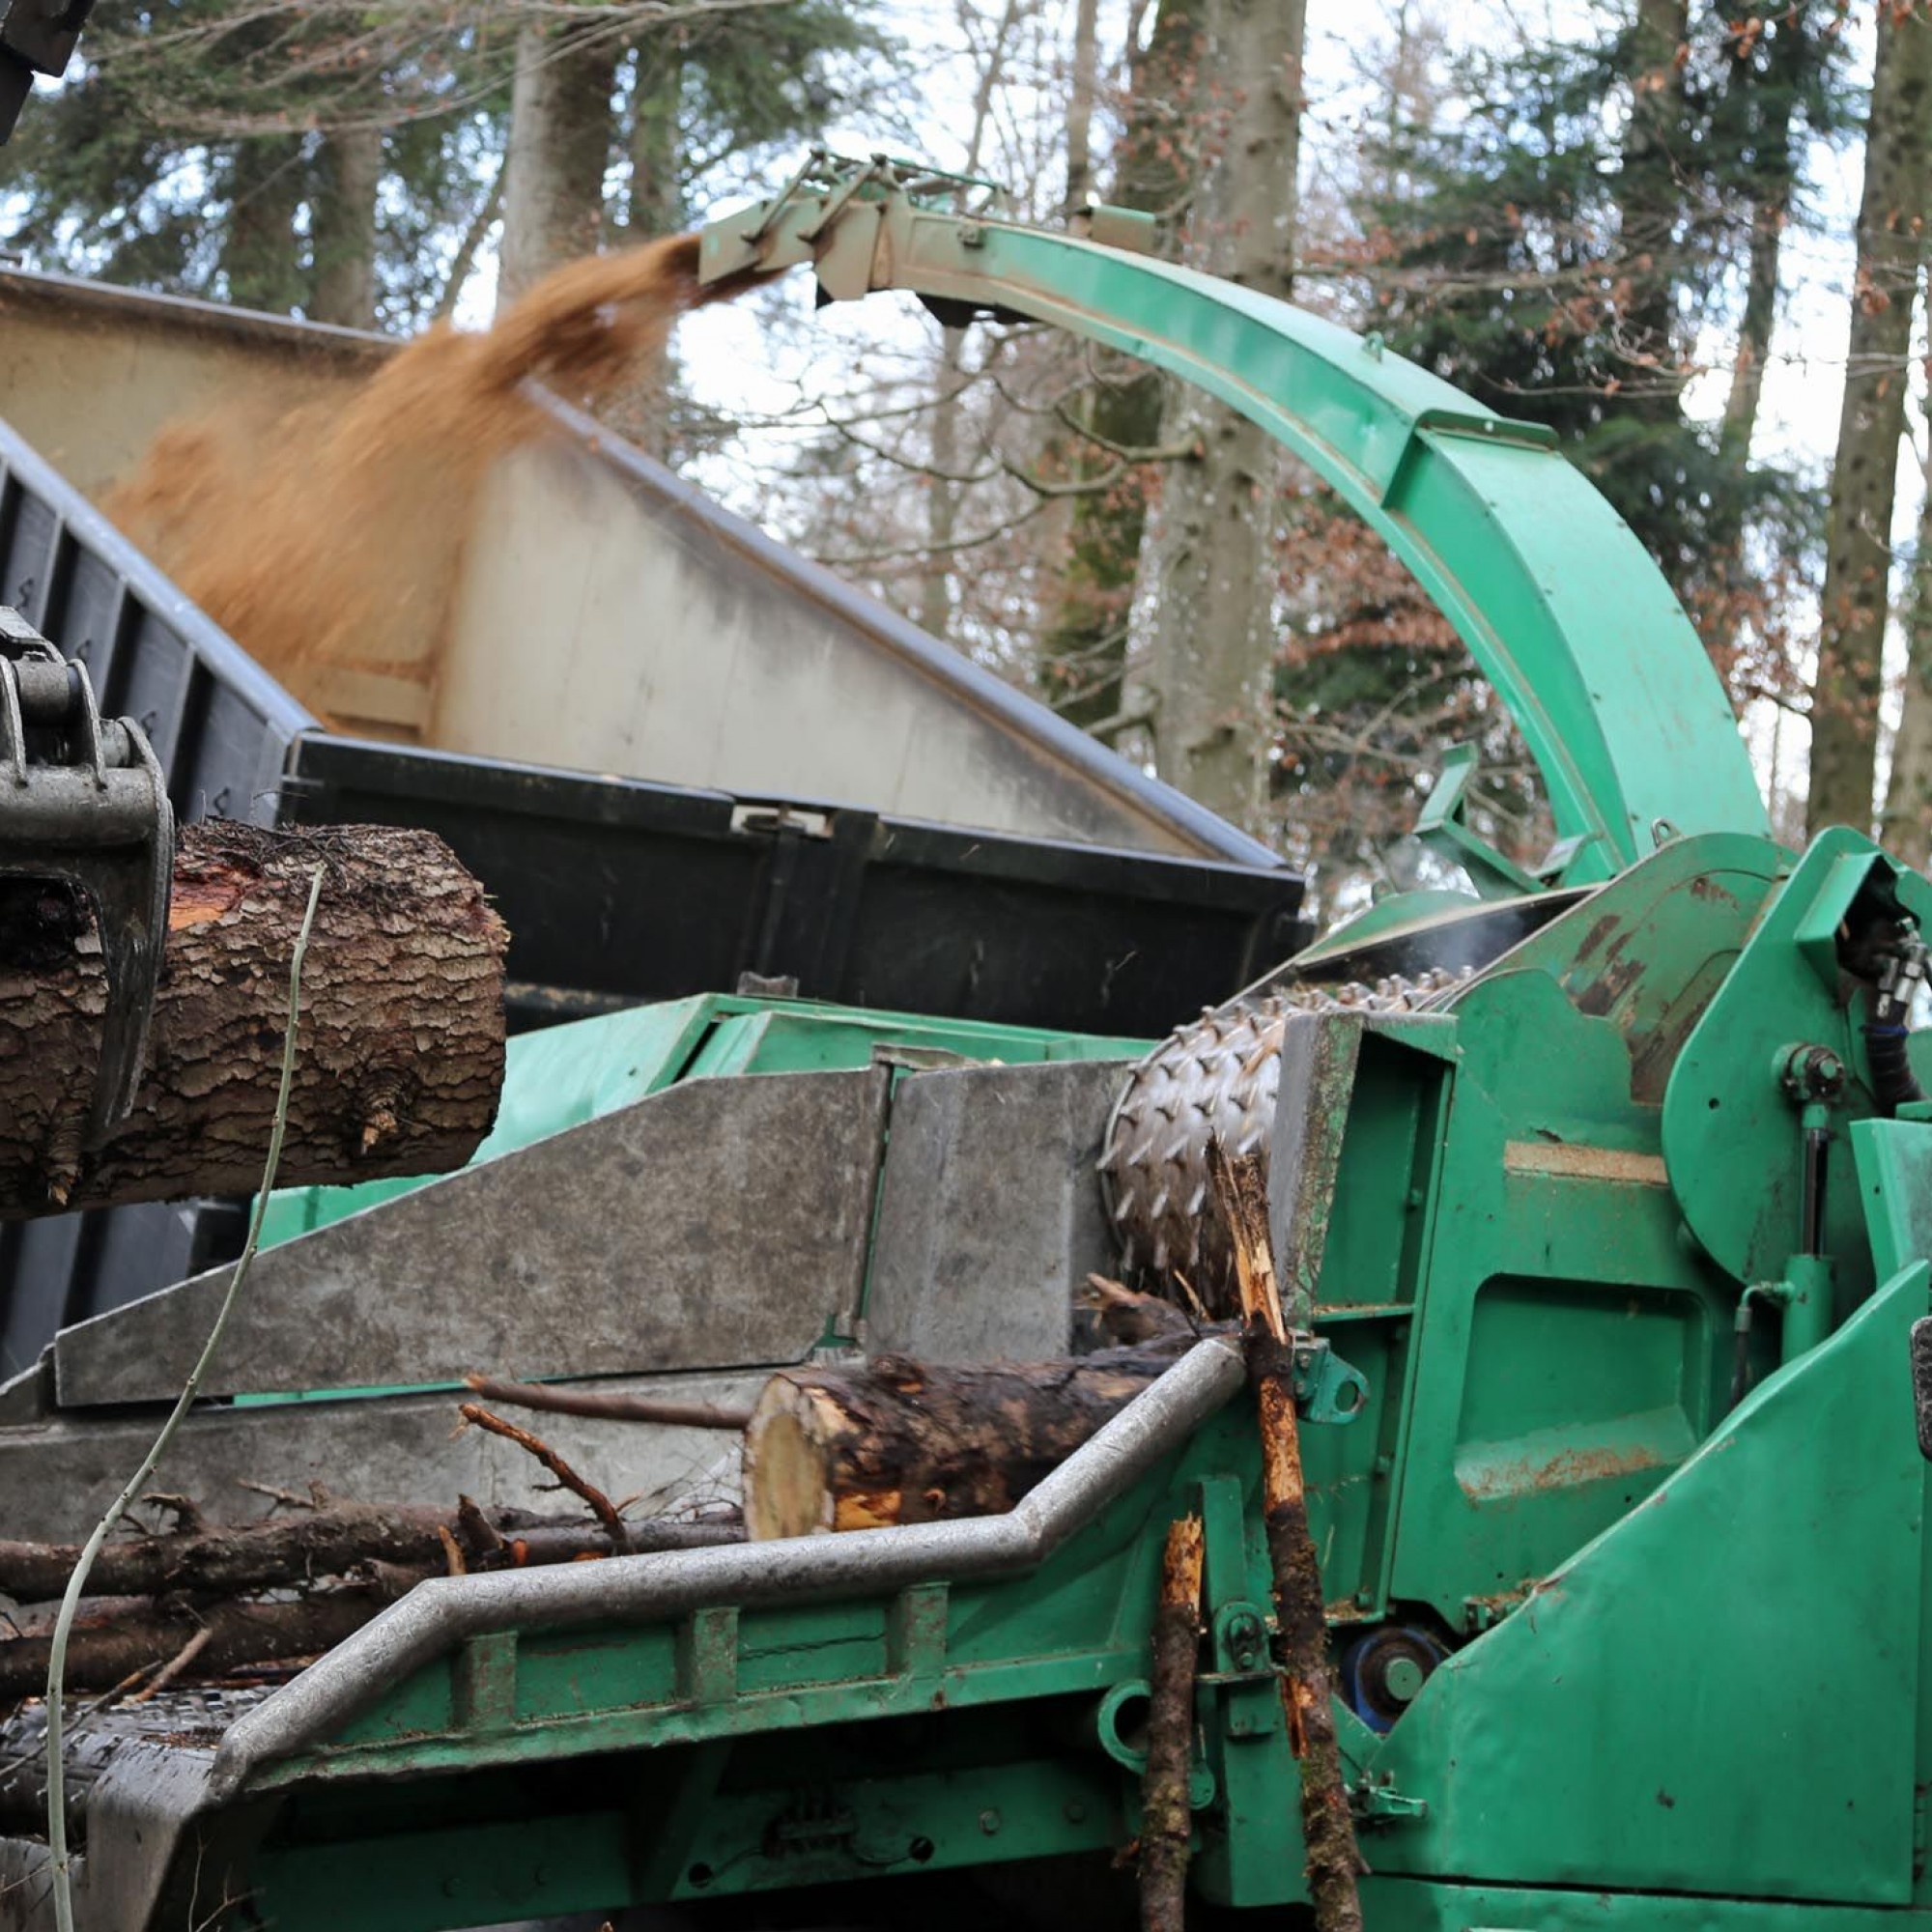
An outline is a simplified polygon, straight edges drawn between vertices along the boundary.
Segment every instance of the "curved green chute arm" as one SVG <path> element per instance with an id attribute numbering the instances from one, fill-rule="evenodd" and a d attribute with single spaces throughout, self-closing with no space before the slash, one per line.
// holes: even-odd
<path id="1" fill-rule="evenodd" d="M 1235 284 L 1083 239 L 933 207 L 871 176 L 801 189 L 709 225 L 702 234 L 703 279 L 811 261 L 833 298 L 898 287 L 966 312 L 994 311 L 1038 319 L 1122 350 L 1199 385 L 1254 420 L 1323 478 L 1401 558 L 1458 633 L 1511 712 L 1546 781 L 1559 838 L 1577 841 L 1561 876 L 1572 885 L 1610 876 L 1653 847 L 1662 826 L 1680 833 L 1770 831 L 1763 804 L 1726 696 L 1683 608 L 1636 537 L 1544 430 L 1486 412 L 1457 389 L 1366 338 Z"/>

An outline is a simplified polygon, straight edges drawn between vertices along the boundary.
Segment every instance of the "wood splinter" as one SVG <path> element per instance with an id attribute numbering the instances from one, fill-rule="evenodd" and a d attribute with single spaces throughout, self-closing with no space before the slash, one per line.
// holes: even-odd
<path id="1" fill-rule="evenodd" d="M 1307 1878 L 1317 1932 L 1363 1932 L 1357 1878 L 1367 1869 L 1359 1854 L 1341 1764 L 1320 1568 L 1308 1518 L 1293 1389 L 1294 1354 L 1280 1302 L 1268 1233 L 1265 1170 L 1257 1156 L 1230 1156 L 1217 1138 L 1209 1143 L 1208 1162 L 1219 1209 L 1232 1236 L 1244 1326 L 1245 1358 L 1260 1423 L 1265 1532 L 1285 1672 L 1283 1695 L 1291 1739 L 1299 1765 Z"/>
<path id="2" fill-rule="evenodd" d="M 1184 1932 L 1186 1881 L 1192 1827 L 1189 1783 L 1195 1726 L 1194 1703 L 1205 1545 L 1202 1519 L 1191 1515 L 1173 1523 L 1167 1537 L 1151 1641 L 1147 1764 L 1143 1779 L 1143 1805 L 1139 1863 L 1142 1932 Z"/>

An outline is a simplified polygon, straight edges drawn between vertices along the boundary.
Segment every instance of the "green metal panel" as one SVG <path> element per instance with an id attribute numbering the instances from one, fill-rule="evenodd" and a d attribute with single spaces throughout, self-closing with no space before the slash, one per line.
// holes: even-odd
<path id="1" fill-rule="evenodd" d="M 1687 1041 L 1665 1094 L 1662 1142 L 1688 1226 L 1708 1252 L 1742 1284 L 1778 1280 L 1799 1246 L 1803 1156 L 1799 1108 L 1784 1090 L 1779 1071 L 1782 1055 L 1794 1045 L 1830 1047 L 1848 1072 L 1843 1095 L 1826 1110 L 1840 1145 L 1849 1122 L 1875 1112 L 1862 1034 L 1863 1000 L 1841 987 L 1835 937 L 1855 899 L 1864 893 L 1895 894 L 1908 905 L 1923 885 L 1898 869 L 1869 838 L 1843 827 L 1823 834 L 1795 865 Z M 1840 1151 L 1826 1190 L 1824 1252 L 1832 1258 L 1841 1310 L 1868 1293 L 1874 1278 L 1859 1192 L 1847 1183 Z M 1749 1187 L 1736 1184 L 1740 1172 L 1751 1176 Z"/>
<path id="2" fill-rule="evenodd" d="M 1683 1231 L 1685 1186 L 1756 1194 L 1772 1155 L 1707 1149 L 1685 1176 L 1663 1156 L 1680 1062 L 1770 1074 L 1765 1039 L 1838 1010 L 1821 974 L 1844 898 L 1873 867 L 1867 843 L 1833 834 L 1802 866 L 1768 840 L 1723 834 L 1675 840 L 1544 926 L 1434 1014 L 1296 1020 L 1350 1034 L 1313 1110 L 1313 1171 L 1333 1178 L 1320 1242 L 1306 1256 L 1318 1327 L 1368 1381 L 1369 1406 L 1353 1426 L 1304 1432 L 1311 1514 L 1337 1644 L 1388 1617 L 1468 1635 L 1384 1737 L 1339 1710 L 1344 1756 L 1366 1814 L 1368 1932 L 1861 1932 L 1932 1921 L 1922 1788 L 1932 1783 L 1931 1556 L 1905 1366 L 1905 1330 L 1932 1302 L 1932 1123 L 1852 1119 L 1834 1180 L 1885 1284 L 1820 1344 L 1725 1411 L 1738 1281 Z M 1266 1651 L 1253 1642 L 1268 1603 L 1252 1408 L 1236 1402 L 1033 1573 L 826 1601 L 715 1603 L 661 1621 L 475 1636 L 387 1686 L 323 1746 L 255 1775 L 266 1834 L 247 1876 L 262 1912 L 280 1926 L 349 1920 L 386 1932 L 1121 1850 L 1138 1831 L 1136 1764 L 1126 1740 L 1098 1741 L 1103 1700 L 1139 1694 L 1165 1526 L 1196 1507 L 1207 1524 L 1204 1671 L 1197 1700 L 1195 1890 L 1209 1902 L 1260 1909 L 1303 1898 L 1296 1777 Z M 787 1003 L 708 1001 L 675 1074 L 863 1065 L 892 1023 Z M 911 1021 L 897 1048 L 1032 1059 L 1122 1046 Z"/>
<path id="3" fill-rule="evenodd" d="M 1904 1905 L 1913 1886 L 1916 1738 L 1922 1647 L 1921 1528 L 1926 1471 L 1918 1452 L 1905 1375 L 1907 1328 L 1926 1308 L 1924 1263 L 1899 1275 L 1827 1343 L 1764 1383 L 1655 1494 L 1541 1583 L 1530 1603 L 1438 1669 L 1371 1764 L 1429 1808 L 1425 1819 L 1390 1828 L 1371 1850 L 1378 1870 L 1531 1885 L 1879 1905 Z"/>
<path id="4" fill-rule="evenodd" d="M 324 1897 L 335 1922 L 410 1932 L 557 1912 L 1122 1847 L 1136 1830 L 1138 1774 L 1096 1741 L 1094 1715 L 1109 1690 L 1142 1683 L 1165 1525 L 1188 1508 L 1205 1508 L 1209 1529 L 1207 1615 L 1223 1642 L 1202 1689 L 1202 1886 L 1235 1904 L 1281 1903 L 1303 1896 L 1293 1765 L 1266 1656 L 1234 1650 L 1231 1616 L 1264 1617 L 1269 1576 L 1260 1530 L 1253 1412 L 1244 1400 L 1205 1424 L 1188 1446 L 1034 1573 L 998 1581 L 917 1585 L 894 1598 L 706 1608 L 663 1624 L 491 1635 L 413 1671 L 315 1753 L 270 1768 L 250 1788 L 286 1797 L 250 1866 L 251 1895 L 277 1926 L 304 1926 Z M 1357 1431 L 1326 1430 L 1309 1447 L 1314 1526 L 1323 1536 L 1339 1491 L 1365 1486 L 1360 1472 L 1340 1479 L 1322 1452 Z"/>
<path id="5" fill-rule="evenodd" d="M 1876 1271 L 1886 1279 L 1932 1254 L 1932 1132 L 1920 1123 L 1869 1120 L 1853 1123 L 1849 1131 L 1858 1187 L 1869 1227 Z"/>
<path id="6" fill-rule="evenodd" d="M 600 1016 L 517 1036 L 507 1042 L 505 1077 L 495 1123 L 469 1164 L 485 1162 L 646 1096 L 676 1078 L 697 1041 L 715 1019 L 716 1000 L 699 996 Z M 263 1245 L 269 1247 L 420 1187 L 437 1177 L 427 1176 L 363 1183 L 354 1187 L 307 1187 L 277 1190 L 264 1218 Z"/>
<path id="7" fill-rule="evenodd" d="M 827 258 L 845 242 L 865 241 L 863 276 L 830 275 L 835 296 L 887 286 L 1040 318 L 1179 374 L 1250 417 L 1324 478 L 1403 560 L 1455 627 L 1510 709 L 1544 776 L 1559 834 L 1584 840 L 1564 872 L 1571 883 L 1605 878 L 1651 849 L 1659 822 L 1678 832 L 1767 830 L 1762 803 L 1723 691 L 1674 594 L 1634 535 L 1543 429 L 1503 419 L 1380 345 L 1255 292 L 1178 267 L 1043 231 L 922 207 L 904 193 L 870 188 L 832 208 L 817 192 L 715 222 L 704 231 L 704 274 Z"/>
<path id="8" fill-rule="evenodd" d="M 682 1078 L 865 1067 L 879 1048 L 1009 1063 L 1137 1057 L 1151 1042 L 787 1001 L 707 995 L 635 1009 L 521 1035 L 508 1041 L 504 1086 L 496 1122 L 469 1164 L 479 1164 L 639 1100 Z M 425 1185 L 435 1175 L 335 1187 L 279 1189 L 264 1221 L 263 1244 L 269 1247 Z"/>
<path id="9" fill-rule="evenodd" d="M 1527 968 L 1483 980 L 1455 1007 L 1459 1061 L 1426 1194 L 1435 1206 L 1418 1314 L 1412 1400 L 1401 1461 L 1390 1595 L 1431 1605 L 1453 1630 L 1479 1629 L 1523 1586 L 1643 1498 L 1701 1439 L 1723 1390 L 1731 1308 L 1724 1282 L 1677 1240 L 1678 1213 L 1656 1152 L 1655 1126 L 1629 1098 L 1631 1057 L 1613 1022 L 1578 1012 L 1553 977 Z"/>
<path id="10" fill-rule="evenodd" d="M 1372 1932 L 1919 1932 L 1932 1918 L 1924 1914 L 1716 1898 L 1676 1898 L 1598 1890 L 1569 1891 L 1486 1887 L 1375 1877 L 1363 1882 L 1364 1918 Z"/>

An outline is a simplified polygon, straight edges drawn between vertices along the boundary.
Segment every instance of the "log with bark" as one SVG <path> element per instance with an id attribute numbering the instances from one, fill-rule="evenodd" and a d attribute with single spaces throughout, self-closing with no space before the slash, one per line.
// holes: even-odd
<path id="1" fill-rule="evenodd" d="M 279 1600 L 232 1599 L 201 1608 L 183 1604 L 102 1605 L 84 1614 L 72 1628 L 64 1681 L 70 1690 L 107 1690 L 151 1667 L 164 1667 L 192 1642 L 198 1645 L 192 1667 L 197 1680 L 319 1655 L 354 1633 L 394 1599 L 392 1589 L 374 1583 L 344 1586 Z M 45 1690 L 52 1642 L 49 1634 L 26 1634 L 0 1642 L 0 1703 Z"/>
<path id="2" fill-rule="evenodd" d="M 738 1541 L 743 1532 L 734 1519 L 643 1520 L 622 1524 L 622 1539 L 615 1542 L 596 1524 L 508 1508 L 483 1510 L 465 1497 L 455 1511 L 420 1505 L 340 1503 L 242 1525 L 193 1525 L 176 1532 L 125 1536 L 104 1545 L 89 1577 L 90 1595 L 118 1597 L 190 1594 L 207 1598 L 304 1583 L 378 1563 L 396 1570 L 444 1568 L 448 1535 L 470 1570 L 569 1562 L 586 1555 L 630 1554 Z M 75 1546 L 0 1540 L 0 1594 L 26 1603 L 52 1601 L 61 1594 L 79 1553 Z"/>
<path id="3" fill-rule="evenodd" d="M 1175 1362 L 1195 1338 L 1185 1329 L 1145 1345 L 1047 1363 L 952 1368 L 886 1354 L 859 1366 L 828 1366 L 783 1371 L 765 1385 L 745 1432 L 744 1510 L 747 1534 L 756 1540 L 1005 1512 Z"/>
<path id="4" fill-rule="evenodd" d="M 1171 1525 L 1165 1548 L 1151 1640 L 1147 1759 L 1144 1775 L 1139 1863 L 1142 1932 L 1184 1932 L 1186 1881 L 1192 1831 L 1190 1781 L 1196 1722 L 1195 1701 L 1205 1546 L 1202 1519 L 1189 1515 Z"/>
<path id="5" fill-rule="evenodd" d="M 1231 1236 L 1244 1321 L 1247 1377 L 1256 1401 L 1263 1476 L 1264 1534 L 1272 1573 L 1285 1718 L 1300 1776 L 1305 1867 L 1315 1932 L 1362 1932 L 1363 1920 L 1357 1877 L 1368 1868 L 1361 1859 L 1350 1811 L 1335 1717 L 1335 1689 L 1320 1564 L 1310 1523 L 1293 1390 L 1294 1349 L 1280 1298 L 1269 1232 L 1266 1174 L 1257 1154 L 1230 1155 L 1217 1138 L 1209 1143 L 1208 1163 L 1219 1208 Z"/>
<path id="6" fill-rule="evenodd" d="M 71 1647 L 66 1681 L 71 1690 L 100 1690 L 181 1662 L 195 1680 L 310 1656 L 328 1649 L 428 1577 L 707 1547 L 742 1539 L 742 1526 L 733 1516 L 625 1521 L 615 1539 L 597 1523 L 508 1508 L 483 1509 L 465 1496 L 454 1511 L 416 1505 L 333 1504 L 243 1525 L 208 1526 L 190 1512 L 188 1527 L 166 1533 L 142 1533 L 108 1543 L 98 1557 Z M 48 1605 L 59 1596 L 79 1553 L 74 1547 L 0 1541 L 0 1595 Z M 22 1610 L 13 1636 L 0 1640 L 0 1700 L 27 1695 L 44 1688 L 50 1634 Z"/>
<path id="7" fill-rule="evenodd" d="M 380 826 L 275 833 L 227 822 L 184 827 L 176 856 L 167 939 L 149 1037 L 149 1060 L 131 1115 L 95 1151 L 82 1146 L 94 1088 L 105 990 L 99 947 L 84 902 L 58 882 L 0 881 L 0 1220 L 123 1202 L 249 1191 L 258 1184 L 275 1105 L 291 954 L 317 865 L 326 874 L 303 977 L 300 1037 L 280 1174 L 283 1184 L 339 1183 L 448 1170 L 468 1160 L 493 1122 L 503 1072 L 502 962 L 508 934 L 478 884 L 433 834 Z"/>

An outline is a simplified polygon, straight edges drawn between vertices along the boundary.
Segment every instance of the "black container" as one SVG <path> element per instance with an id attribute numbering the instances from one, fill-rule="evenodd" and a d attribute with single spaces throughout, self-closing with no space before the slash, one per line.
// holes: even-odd
<path id="1" fill-rule="evenodd" d="M 795 982 L 801 996 L 858 1006 L 1081 1032 L 1151 1037 L 1226 996 L 1304 943 L 1301 879 L 1290 870 L 961 830 L 824 802 L 744 798 L 708 790 L 544 769 L 332 736 L 2 422 L 0 426 L 0 595 L 92 672 L 104 714 L 135 716 L 156 747 L 178 815 L 282 823 L 387 823 L 438 832 L 489 891 L 510 926 L 511 1025 L 520 1029 L 691 993 L 736 990 L 744 974 Z M 91 1211 L 0 1229 L 0 1380 L 29 1367 L 57 1329 L 172 1283 L 238 1249 L 242 1218 L 235 1203 L 199 1201 Z"/>

